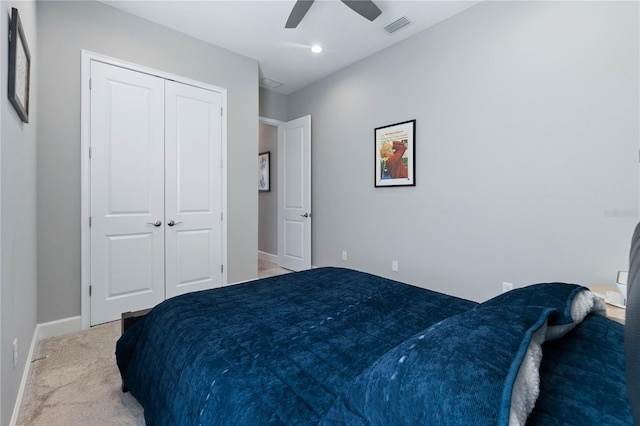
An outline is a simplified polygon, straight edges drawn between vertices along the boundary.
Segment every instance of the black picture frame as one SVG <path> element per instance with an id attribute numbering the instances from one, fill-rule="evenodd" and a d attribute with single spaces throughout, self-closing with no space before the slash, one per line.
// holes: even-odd
<path id="1" fill-rule="evenodd" d="M 374 133 L 374 187 L 416 186 L 415 149 L 416 119 L 402 122 L 375 128 Z"/>
<path id="2" fill-rule="evenodd" d="M 12 9 L 11 16 L 9 39 L 9 48 L 8 97 L 23 122 L 28 124 L 29 120 L 29 99 L 30 77 L 30 67 L 31 57 L 17 7 Z"/>
<path id="3" fill-rule="evenodd" d="M 258 188 L 259 192 L 270 192 L 270 151 L 259 153 L 258 162 Z"/>

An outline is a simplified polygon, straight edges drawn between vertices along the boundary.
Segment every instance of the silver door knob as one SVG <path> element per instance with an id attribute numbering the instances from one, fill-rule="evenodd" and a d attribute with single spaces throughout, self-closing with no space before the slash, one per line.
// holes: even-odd
<path id="1" fill-rule="evenodd" d="M 180 221 L 176 222 L 173 220 L 171 220 L 166 224 L 171 227 L 178 224 L 183 223 Z"/>
<path id="2" fill-rule="evenodd" d="M 306 213 L 299 216 L 306 218 L 311 217 L 311 214 L 310 213 Z"/>
<path id="3" fill-rule="evenodd" d="M 159 220 L 154 221 L 156 222 L 149 222 L 146 224 L 150 224 L 156 227 L 157 227 L 161 226 L 162 222 Z"/>

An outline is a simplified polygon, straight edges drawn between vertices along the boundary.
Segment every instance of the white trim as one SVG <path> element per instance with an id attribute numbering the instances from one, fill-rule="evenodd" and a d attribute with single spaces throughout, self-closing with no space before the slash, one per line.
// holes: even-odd
<path id="1" fill-rule="evenodd" d="M 222 241 L 223 285 L 227 285 L 228 275 L 227 248 L 227 226 L 228 222 L 227 205 L 227 95 L 227 89 L 168 73 L 85 50 L 81 50 L 81 196 L 81 318 L 81 329 L 90 329 L 90 299 L 89 295 L 90 277 L 90 244 L 89 217 L 91 212 L 90 203 L 90 164 L 88 155 L 90 144 L 90 89 L 91 61 L 97 61 L 156 76 L 162 78 L 220 93 L 222 97 L 222 199 L 222 211 L 223 215 L 222 228 Z"/>
<path id="2" fill-rule="evenodd" d="M 38 324 L 36 328 L 38 341 L 51 337 L 55 337 L 79 331 L 81 331 L 81 316 L 77 316 L 49 322 Z"/>
<path id="3" fill-rule="evenodd" d="M 81 167 L 81 287 L 81 317 L 82 329 L 88 329 L 90 326 L 90 299 L 89 294 L 90 272 L 90 234 L 89 230 L 90 202 L 90 167 L 88 159 L 88 153 L 90 145 L 90 67 L 91 55 L 87 52 L 83 50 L 81 54 Z"/>
<path id="4" fill-rule="evenodd" d="M 0 232 L 0 307 L 1 305 L 1 297 L 3 284 L 2 283 L 2 273 L 1 275 L 2 267 L 1 268 L 2 261 L 2 252 L 1 248 L 3 239 L 2 241 L 1 230 Z M 1 194 L 1 184 L 2 180 L 1 175 L 1 165 L 0 168 L 0 212 L 1 212 L 2 199 Z M 2 47 L 5 44 L 0 42 L 0 57 L 4 58 L 4 51 Z M 0 352 L 0 377 L 4 377 L 2 373 L 2 356 Z M 4 400 L 2 396 L 2 386 L 0 386 L 0 401 Z M 0 153 L 2 149 L 1 137 L 2 132 L 0 129 Z M 2 405 L 0 402 L 0 419 L 2 419 Z M 0 324 L 0 343 L 2 340 L 2 333 L 1 331 L 2 327 Z M 0 213 L 0 224 L 3 221 L 2 214 Z M 2 115 L 6 113 L 2 113 L 0 116 L 0 123 L 2 120 Z M 1 154 L 0 156 L 0 165 L 1 163 Z M 7 21 L 6 16 L 4 21 Z M 1 28 L 6 29 L 5 26 Z M 37 199 L 37 193 L 36 196 Z"/>
<path id="5" fill-rule="evenodd" d="M 277 264 L 278 260 L 278 256 L 277 254 L 273 254 L 261 251 L 258 251 L 258 259 L 269 262 Z"/>
<path id="6" fill-rule="evenodd" d="M 81 53 L 82 66 L 88 66 L 92 60 L 102 62 L 107 64 L 124 68 L 156 76 L 163 79 L 172 80 L 181 83 L 217 92 L 226 93 L 227 89 L 181 76 L 148 67 L 134 63 L 125 61 L 83 49 Z"/>
<path id="7" fill-rule="evenodd" d="M 13 426 L 17 424 L 19 412 L 26 389 L 28 382 L 33 357 L 38 340 L 38 333 L 39 325 L 37 325 L 34 331 L 29 351 L 27 356 L 26 361 L 17 395 L 12 415 L 10 421 L 10 426 Z"/>
<path id="8" fill-rule="evenodd" d="M 219 89 L 222 97 L 222 106 L 223 106 L 221 127 L 222 135 L 221 134 L 222 142 L 222 173 L 222 190 L 221 211 L 223 216 L 221 233 L 222 235 L 222 264 L 224 265 L 223 269 L 222 284 L 226 286 L 228 278 L 228 272 L 227 249 L 228 251 L 227 238 L 228 215 L 227 208 L 227 195 L 228 187 L 227 172 L 228 168 L 227 163 L 227 136 L 227 124 L 228 118 L 227 93 L 227 89 Z"/>
<path id="9" fill-rule="evenodd" d="M 274 126 L 278 126 L 285 123 L 286 122 L 282 121 L 265 117 L 260 116 L 259 118 L 259 122 L 265 124 L 273 125 Z"/>
<path id="10" fill-rule="evenodd" d="M 60 336 L 66 334 L 76 332 L 81 330 L 81 317 L 78 316 L 45 323 L 37 324 L 34 331 L 29 351 L 27 357 L 12 415 L 10 422 L 10 426 L 16 425 L 17 423 L 19 412 L 29 379 L 32 362 L 38 342 L 47 338 Z"/>
<path id="11" fill-rule="evenodd" d="M 0 306 L 2 306 L 2 300 L 1 296 L 3 287 L 2 280 L 2 252 L 1 248 L 3 240 L 2 241 L 1 225 L 0 227 Z M 0 166 L 0 223 L 4 220 L 1 213 L 2 199 L 1 192 L 2 184 L 1 186 L 2 180 L 1 175 L 2 169 Z M 2 389 L 3 386 L 0 385 L 0 422 L 2 418 L 2 405 L 1 401 L 4 401 Z M 5 58 L 5 42 L 0 43 L 0 58 Z M 4 24 L 8 21 L 5 14 L 4 21 L 0 26 L 3 32 L 7 30 L 7 26 Z M 2 355 L 0 350 L 0 378 L 5 376 L 2 373 Z M 0 128 L 0 153 L 2 150 L 2 136 L 1 125 Z M 7 113 L 4 111 L 0 113 L 0 125 L 3 120 L 3 116 Z M 2 340 L 2 323 L 0 326 L 0 343 Z M 2 156 L 0 154 L 0 164 L 1 166 L 1 160 Z M 37 221 L 37 211 L 36 213 L 36 223 Z M 36 186 L 37 184 L 37 176 L 36 178 Z M 6 102 L 2 105 L 6 105 Z M 36 194 L 36 200 L 37 198 L 37 192 Z M 37 268 L 37 261 L 36 266 Z"/>

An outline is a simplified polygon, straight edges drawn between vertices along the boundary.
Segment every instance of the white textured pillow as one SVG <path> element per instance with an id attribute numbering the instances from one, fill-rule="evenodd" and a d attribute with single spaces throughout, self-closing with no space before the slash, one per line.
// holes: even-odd
<path id="1" fill-rule="evenodd" d="M 606 315 L 606 309 L 603 302 L 589 290 L 585 288 L 580 290 L 573 298 L 570 309 L 573 322 L 571 323 L 560 325 L 556 325 L 547 327 L 546 340 L 553 340 L 562 337 L 575 327 L 578 323 L 582 322 L 589 313 L 595 313 L 601 315 Z"/>

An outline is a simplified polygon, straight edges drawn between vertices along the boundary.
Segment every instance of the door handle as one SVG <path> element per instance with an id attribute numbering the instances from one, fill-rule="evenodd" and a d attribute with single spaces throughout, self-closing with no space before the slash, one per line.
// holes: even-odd
<path id="1" fill-rule="evenodd" d="M 304 213 L 306 214 L 302 214 L 299 216 L 306 218 L 310 218 L 311 216 L 311 214 L 309 213 Z"/>
<path id="2" fill-rule="evenodd" d="M 162 222 L 159 220 L 154 221 L 156 222 L 149 222 L 146 224 L 150 224 L 156 227 L 157 227 L 161 226 Z"/>
<path id="3" fill-rule="evenodd" d="M 171 220 L 166 224 L 171 227 L 175 225 L 177 225 L 183 222 L 181 221 L 176 222 L 173 220 Z"/>

